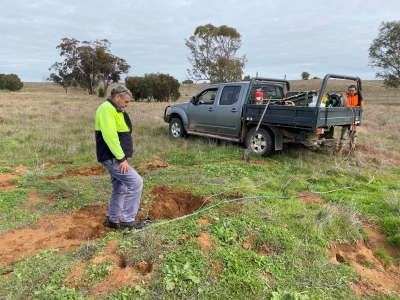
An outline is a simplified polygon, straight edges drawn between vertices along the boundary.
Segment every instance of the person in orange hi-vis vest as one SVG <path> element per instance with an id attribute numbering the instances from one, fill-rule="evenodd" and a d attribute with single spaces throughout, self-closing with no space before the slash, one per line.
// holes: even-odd
<path id="1" fill-rule="evenodd" d="M 354 153 L 356 140 L 358 135 L 356 126 L 352 126 L 342 126 L 340 140 L 337 151 L 337 155 L 342 155 L 343 148 L 346 140 L 350 137 L 350 153 Z M 348 92 L 345 96 L 347 99 L 348 107 L 354 107 L 358 106 L 362 107 L 363 110 L 364 108 L 364 102 L 362 97 L 361 94 L 357 93 L 357 89 L 356 85 L 350 85 L 348 88 Z"/>

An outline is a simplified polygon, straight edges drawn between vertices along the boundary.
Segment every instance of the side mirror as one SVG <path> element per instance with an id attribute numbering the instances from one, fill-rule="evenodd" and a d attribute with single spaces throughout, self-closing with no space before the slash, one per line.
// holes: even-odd
<path id="1" fill-rule="evenodd" d="M 195 98 L 193 95 L 190 99 L 190 103 L 194 104 L 195 106 Z"/>

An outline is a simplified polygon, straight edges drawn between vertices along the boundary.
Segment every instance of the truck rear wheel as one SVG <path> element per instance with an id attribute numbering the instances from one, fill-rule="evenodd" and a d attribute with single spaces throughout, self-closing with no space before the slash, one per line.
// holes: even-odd
<path id="1" fill-rule="evenodd" d="M 171 137 L 176 138 L 180 138 L 184 137 L 186 133 L 184 129 L 183 125 L 180 119 L 178 118 L 173 118 L 171 122 L 169 124 L 169 132 Z"/>
<path id="2" fill-rule="evenodd" d="M 272 150 L 272 144 L 273 142 L 271 134 L 268 130 L 265 129 L 260 127 L 256 135 L 256 128 L 252 128 L 247 134 L 245 144 L 246 148 L 251 147 L 252 151 L 259 155 L 263 157 L 269 156 L 271 154 Z"/>

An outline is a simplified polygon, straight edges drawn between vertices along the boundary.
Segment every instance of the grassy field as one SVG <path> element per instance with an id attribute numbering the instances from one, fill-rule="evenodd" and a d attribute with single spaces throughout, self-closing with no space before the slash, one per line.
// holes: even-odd
<path id="1" fill-rule="evenodd" d="M 242 146 L 196 137 L 173 141 L 168 135 L 168 125 L 162 120 L 166 103 L 132 102 L 127 109 L 133 124 L 134 156 L 129 162 L 143 175 L 144 187 L 139 215 L 147 214 L 156 219 L 147 229 L 127 235 L 103 228 L 110 189 L 109 176 L 96 161 L 94 137 L 94 112 L 104 99 L 89 95 L 82 90 L 70 89 L 67 93 L 60 87 L 47 83 L 26 83 L 20 92 L 0 91 L 0 240 L 0 299 L 366 299 L 400 299 L 400 171 L 400 100 L 396 91 L 384 89 L 380 81 L 363 81 L 363 94 L 366 104 L 355 157 L 334 157 L 329 149 L 311 150 L 305 147 L 289 146 L 267 158 L 263 159 L 253 154 L 250 164 L 240 161 L 243 151 Z M 292 81 L 292 90 L 318 90 L 322 80 Z M 181 101 L 186 101 L 206 84 L 181 86 Z M 329 91 L 345 91 L 338 80 L 327 87 Z"/>

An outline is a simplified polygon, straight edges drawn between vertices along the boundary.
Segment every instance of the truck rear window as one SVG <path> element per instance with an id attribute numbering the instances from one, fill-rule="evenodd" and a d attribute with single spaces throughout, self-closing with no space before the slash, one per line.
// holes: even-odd
<path id="1" fill-rule="evenodd" d="M 237 102 L 239 97 L 241 87 L 239 86 L 227 86 L 229 87 L 224 87 L 224 88 L 221 95 L 219 104 L 222 105 L 231 105 Z"/>
<path id="2" fill-rule="evenodd" d="M 273 99 L 280 99 L 284 98 L 283 91 L 282 87 L 275 85 L 268 85 L 263 87 L 264 98 L 268 98 L 267 99 L 270 97 Z"/>

